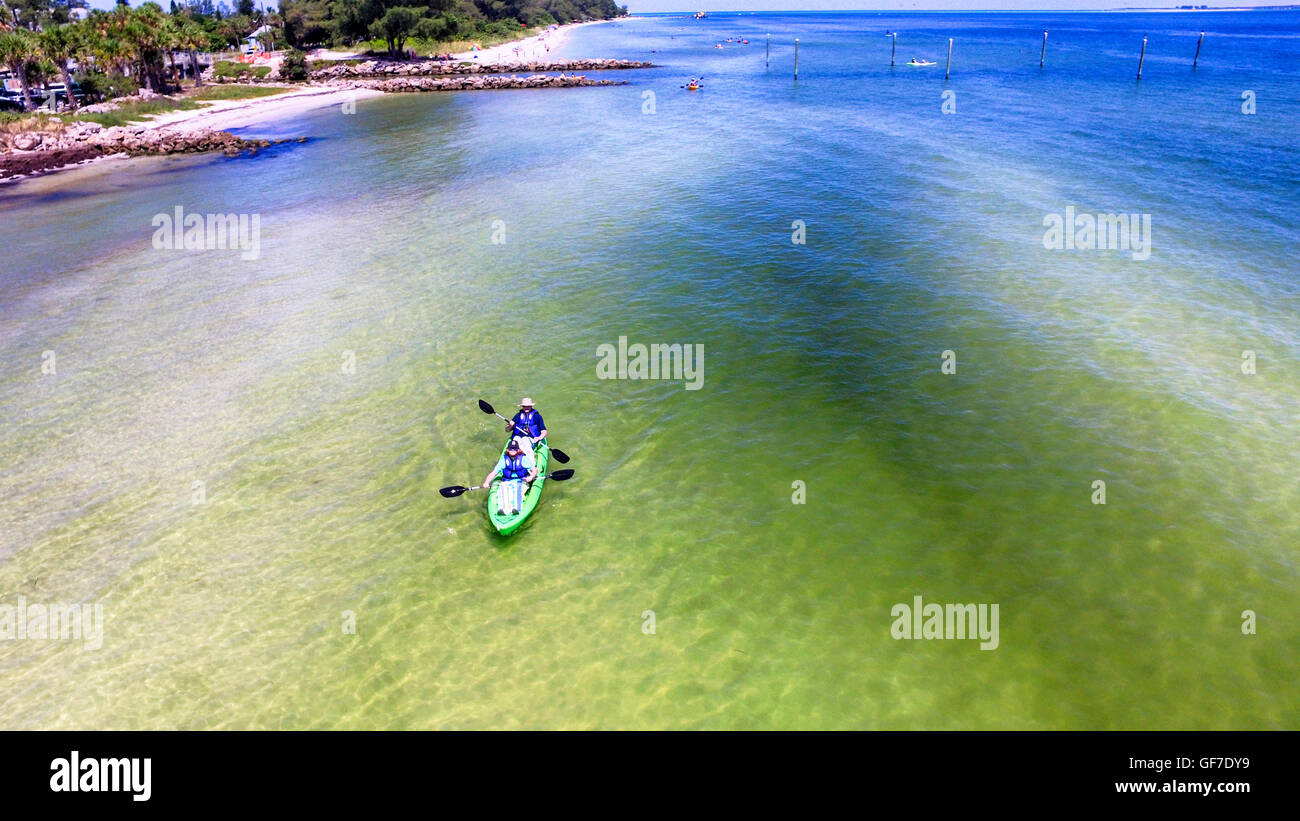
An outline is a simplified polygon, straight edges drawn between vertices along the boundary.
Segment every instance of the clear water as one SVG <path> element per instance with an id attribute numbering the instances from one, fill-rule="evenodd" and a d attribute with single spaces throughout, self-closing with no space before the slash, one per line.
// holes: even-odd
<path id="1" fill-rule="evenodd" d="M 643 18 L 584 28 L 572 36 L 570 55 L 648 58 L 661 65 L 618 88 L 381 97 L 247 132 L 315 138 L 246 159 L 211 157 L 135 161 L 0 188 L 0 602 L 102 602 L 104 646 L 36 640 L 0 642 L 0 727 L 128 728 L 1300 728 L 1298 637 L 1300 289 L 1296 288 L 1300 16 L 1255 14 L 821 14 Z M 489 529 L 480 493 L 444 500 L 437 487 L 479 482 L 500 451 L 502 428 L 474 407 L 480 396 L 506 409 L 530 393 L 578 477 L 550 485 L 526 529 L 506 540 Z M 197 213 L 258 212 L 262 258 L 153 250 L 151 218 L 178 205 Z M 1151 214 L 1152 256 L 1044 249 L 1043 217 L 1071 205 L 1081 212 Z M 999 604 L 1001 645 L 891 639 L 892 606 L 924 600 Z M 705 384 L 597 379 L 597 346 L 628 341 L 704 345 Z M 1242 610 L 1257 613 L 1258 635 L 1242 635 Z M 899 31 L 898 66 L 890 69 L 888 29 Z M 1042 29 L 1051 29 L 1045 70 L 1037 68 Z M 956 352 L 957 373 L 940 373 L 942 351 Z M 1135 78 L 1142 35 L 1150 37 L 1142 79 Z M 943 82 L 948 37 L 955 38 L 951 81 Z M 806 223 L 807 245 L 791 244 L 793 221 Z M 1242 374 L 1242 351 L 1256 351 L 1257 373 Z M 1190 64 L 1200 30 L 1208 31 L 1198 69 Z M 1244 90 L 1256 92 L 1257 114 L 1241 113 Z M 913 55 L 940 62 L 934 69 L 901 66 Z M 943 91 L 955 91 L 957 114 L 942 114 Z M 1091 504 L 1097 479 L 1107 482 L 1107 504 Z M 55 352 L 57 373 L 42 374 L 42 352 Z M 792 504 L 793 482 L 806 482 L 806 504 Z"/>

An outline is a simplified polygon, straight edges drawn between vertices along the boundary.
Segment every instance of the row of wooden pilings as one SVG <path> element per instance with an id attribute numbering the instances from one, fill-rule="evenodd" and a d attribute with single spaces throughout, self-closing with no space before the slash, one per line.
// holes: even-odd
<path id="1" fill-rule="evenodd" d="M 1142 42 L 1137 75 L 1137 79 L 1141 80 L 1147 46 L 1148 38 L 1144 35 Z M 954 38 L 949 38 L 945 75 L 945 80 L 950 79 L 951 69 Z M 891 36 L 891 51 L 890 66 L 895 67 L 897 32 L 886 32 L 886 36 Z M 1048 31 L 1044 29 L 1039 64 L 1041 70 L 1045 65 Z M 799 48 L 799 38 L 794 39 L 794 79 L 798 80 Z M 1198 39 L 1193 62 L 1193 68 L 1197 67 L 1205 34 L 1202 30 Z M 771 34 L 767 34 L 766 39 L 765 67 L 770 69 Z"/>

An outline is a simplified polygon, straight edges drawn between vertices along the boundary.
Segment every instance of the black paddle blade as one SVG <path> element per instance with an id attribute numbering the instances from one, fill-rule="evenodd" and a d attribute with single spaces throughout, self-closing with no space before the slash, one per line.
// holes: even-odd
<path id="1" fill-rule="evenodd" d="M 478 403 L 479 408 L 485 413 L 491 415 L 495 415 L 495 411 L 493 407 L 485 401 L 480 399 Z"/>
<path id="2" fill-rule="evenodd" d="M 439 493 L 444 497 L 449 498 L 453 498 L 463 494 L 471 488 L 461 486 L 450 486 L 439 489 Z"/>
<path id="3" fill-rule="evenodd" d="M 552 447 L 549 452 L 559 463 L 566 464 L 570 461 L 570 457 L 567 454 L 560 450 Z"/>
<path id="4" fill-rule="evenodd" d="M 563 469 L 549 474 L 548 478 L 557 481 L 564 481 L 570 479 L 574 475 L 575 471 L 574 469 Z"/>

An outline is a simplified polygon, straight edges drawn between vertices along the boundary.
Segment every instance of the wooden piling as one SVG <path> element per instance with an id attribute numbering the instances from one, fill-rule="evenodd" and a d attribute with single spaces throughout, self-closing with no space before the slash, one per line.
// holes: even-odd
<path id="1" fill-rule="evenodd" d="M 945 81 L 947 81 L 950 74 L 952 50 L 953 46 L 953 38 L 949 38 L 949 43 L 947 63 L 945 73 Z"/>
<path id="2" fill-rule="evenodd" d="M 1137 74 L 1137 80 L 1141 79 L 1148 37 L 1144 36 L 1142 44 L 1138 73 Z"/>
<path id="3" fill-rule="evenodd" d="M 797 82 L 798 76 L 798 65 L 799 43 L 799 39 L 795 37 L 794 69 L 794 78 Z"/>
<path id="4" fill-rule="evenodd" d="M 770 68 L 770 33 L 766 35 L 765 68 Z"/>
<path id="5" fill-rule="evenodd" d="M 1203 40 L 1205 35 L 1205 31 L 1201 31 L 1199 36 L 1194 59 L 1193 68 L 1196 69 Z"/>
<path id="6" fill-rule="evenodd" d="M 1040 69 L 1043 68 L 1045 60 L 1045 53 L 1048 35 L 1048 31 L 1044 29 L 1043 35 L 1041 52 L 1040 53 Z"/>

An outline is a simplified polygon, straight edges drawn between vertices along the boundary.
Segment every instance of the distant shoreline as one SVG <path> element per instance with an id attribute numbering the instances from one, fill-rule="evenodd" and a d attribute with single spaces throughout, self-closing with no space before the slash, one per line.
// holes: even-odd
<path id="1" fill-rule="evenodd" d="M 200 109 L 171 111 L 135 124 L 130 128 L 173 134 L 179 137 L 191 136 L 200 132 L 263 127 L 284 119 L 322 108 L 352 104 L 362 99 L 384 95 L 383 91 L 351 85 L 346 87 L 314 83 L 286 85 L 284 94 L 212 103 Z M 458 60 L 483 66 L 507 63 L 515 56 L 515 49 L 541 59 L 558 59 L 542 49 L 548 44 L 557 52 L 565 45 L 570 33 L 578 28 L 611 21 L 602 20 L 560 26 L 554 30 L 524 37 L 478 51 L 457 55 Z M 0 189 L 36 178 L 66 173 L 110 160 L 124 158 L 123 153 L 105 153 L 100 155 L 32 172 L 0 176 Z"/>
<path id="2" fill-rule="evenodd" d="M 1270 7 L 1209 7 L 1201 8 L 1161 7 L 1157 8 L 1127 7 L 1104 10 L 1110 12 L 1144 12 L 1159 13 L 1182 12 L 1192 13 L 1201 12 L 1267 11 L 1293 11 L 1300 10 L 1300 6 L 1272 6 Z"/>

